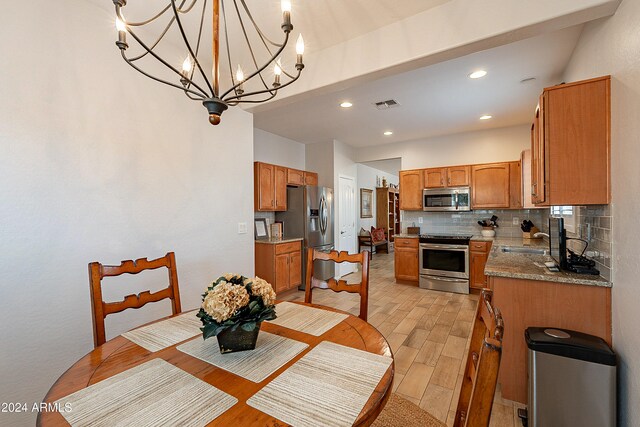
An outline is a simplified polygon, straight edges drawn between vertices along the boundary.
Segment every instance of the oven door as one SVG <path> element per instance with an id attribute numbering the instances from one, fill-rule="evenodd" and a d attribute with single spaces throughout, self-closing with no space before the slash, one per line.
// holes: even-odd
<path id="1" fill-rule="evenodd" d="M 428 275 L 467 279 L 469 278 L 469 249 L 468 245 L 452 245 L 425 243 L 421 243 L 419 251 L 419 269 L 420 275 Z"/>

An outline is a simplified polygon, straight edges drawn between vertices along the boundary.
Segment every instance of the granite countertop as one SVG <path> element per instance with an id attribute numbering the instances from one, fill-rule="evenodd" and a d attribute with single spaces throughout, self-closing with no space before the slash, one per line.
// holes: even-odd
<path id="1" fill-rule="evenodd" d="M 417 234 L 410 234 L 404 233 L 394 234 L 394 238 L 419 238 L 419 235 Z"/>
<path id="2" fill-rule="evenodd" d="M 303 240 L 303 238 L 299 237 L 297 238 L 292 238 L 272 239 L 267 239 L 255 240 L 255 243 L 268 244 L 277 244 L 294 242 Z"/>
<path id="3" fill-rule="evenodd" d="M 520 238 L 513 239 L 503 238 L 496 238 L 485 267 L 485 275 L 490 276 L 545 281 L 593 286 L 612 287 L 611 283 L 602 277 L 562 271 L 558 272 L 551 272 L 544 266 L 544 262 L 552 260 L 548 255 L 513 253 L 507 253 L 500 251 L 502 246 L 536 247 L 547 249 L 547 243 L 539 240 L 524 240 Z"/>
<path id="4" fill-rule="evenodd" d="M 493 246 L 509 246 L 528 247 L 537 248 L 548 249 L 548 242 L 542 239 L 524 239 L 520 237 L 502 237 L 498 236 L 492 237 L 485 237 L 481 235 L 475 235 L 470 239 L 473 241 L 488 241 L 493 242 Z"/>

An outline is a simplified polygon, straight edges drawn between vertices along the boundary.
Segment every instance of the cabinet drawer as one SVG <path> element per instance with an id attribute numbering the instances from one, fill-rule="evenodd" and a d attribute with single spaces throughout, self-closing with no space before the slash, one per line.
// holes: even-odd
<path id="1" fill-rule="evenodd" d="M 394 240 L 394 244 L 396 248 L 418 248 L 419 239 L 415 238 L 395 238 Z"/>
<path id="2" fill-rule="evenodd" d="M 277 244 L 275 250 L 276 255 L 288 253 L 298 251 L 300 251 L 301 247 L 301 242 L 299 241 L 295 241 L 297 242 L 293 242 Z"/>
<path id="3" fill-rule="evenodd" d="M 474 252 L 485 252 L 485 253 L 489 251 L 491 246 L 491 242 L 485 241 L 473 241 L 473 239 L 470 243 L 470 250 Z"/>

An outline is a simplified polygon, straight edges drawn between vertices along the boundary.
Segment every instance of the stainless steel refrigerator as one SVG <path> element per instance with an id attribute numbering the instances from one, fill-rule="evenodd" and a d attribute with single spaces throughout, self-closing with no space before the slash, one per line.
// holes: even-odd
<path id="1" fill-rule="evenodd" d="M 288 208 L 286 212 L 276 212 L 275 217 L 276 221 L 282 221 L 284 238 L 297 237 L 303 238 L 302 274 L 302 284 L 300 289 L 305 289 L 307 248 L 312 248 L 323 251 L 329 251 L 334 249 L 334 227 L 333 192 L 332 188 L 313 186 L 287 187 L 287 204 Z M 335 263 L 323 261 L 315 261 L 314 266 L 314 277 L 322 281 L 335 276 Z"/>

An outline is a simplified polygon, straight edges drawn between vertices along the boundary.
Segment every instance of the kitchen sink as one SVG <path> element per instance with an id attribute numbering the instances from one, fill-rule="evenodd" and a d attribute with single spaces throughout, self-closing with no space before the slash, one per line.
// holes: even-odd
<path id="1" fill-rule="evenodd" d="M 524 247 L 510 246 L 502 246 L 500 249 L 501 252 L 506 253 L 515 253 L 528 254 L 543 255 L 547 255 L 548 253 L 547 249 L 537 248 Z"/>

